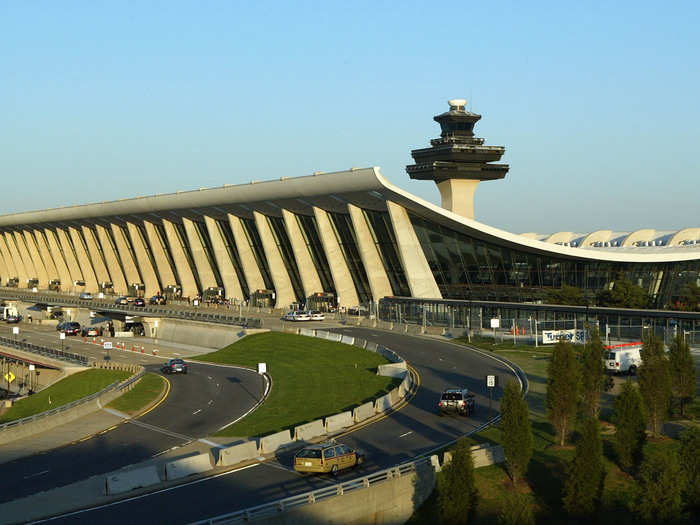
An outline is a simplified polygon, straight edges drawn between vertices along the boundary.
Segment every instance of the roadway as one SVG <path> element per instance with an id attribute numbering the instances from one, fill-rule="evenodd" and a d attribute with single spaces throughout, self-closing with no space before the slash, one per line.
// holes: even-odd
<path id="1" fill-rule="evenodd" d="M 107 524 L 163 522 L 177 524 L 190 522 L 230 512 L 312 490 L 385 468 L 427 452 L 470 432 L 488 419 L 489 413 L 484 377 L 487 373 L 499 375 L 501 387 L 515 374 L 507 366 L 485 354 L 476 353 L 451 343 L 429 338 L 420 338 L 370 329 L 353 327 L 334 330 L 386 345 L 407 359 L 420 375 L 420 388 L 407 405 L 377 422 L 340 437 L 338 441 L 366 451 L 367 460 L 362 467 L 341 473 L 336 479 L 326 476 L 302 476 L 291 470 L 292 454 L 280 454 L 273 460 L 173 487 L 92 509 L 86 509 L 50 520 L 59 523 L 96 523 Z M 476 394 L 476 410 L 473 417 L 439 417 L 435 410 L 442 389 L 454 386 L 466 386 Z M 498 411 L 501 388 L 495 392 L 493 406 L 494 414 Z"/>
<path id="2" fill-rule="evenodd" d="M 156 409 L 137 419 L 129 420 L 106 433 L 45 453 L 22 458 L 3 464 L 0 479 L 0 503 L 78 481 L 94 475 L 109 472 L 130 464 L 141 462 L 175 447 L 183 446 L 195 440 L 204 438 L 244 414 L 254 406 L 263 395 L 264 385 L 262 377 L 255 370 L 190 362 L 188 374 L 167 375 L 171 388 L 168 396 Z M 21 323 L 20 337 L 35 344 L 57 344 L 56 329 Z M 159 373 L 164 359 L 144 354 L 111 350 L 112 357 L 127 362 L 135 362 L 144 366 L 147 371 Z M 71 351 L 102 360 L 105 352 L 101 347 L 81 342 L 82 338 L 72 337 L 67 339 Z M 0 327 L 0 334 L 7 333 L 8 326 L 3 323 Z"/>

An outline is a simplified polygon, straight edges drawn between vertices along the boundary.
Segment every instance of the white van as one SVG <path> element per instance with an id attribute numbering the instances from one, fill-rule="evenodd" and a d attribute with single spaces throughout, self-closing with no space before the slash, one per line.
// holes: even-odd
<path id="1" fill-rule="evenodd" d="M 615 374 L 626 373 L 630 375 L 635 375 L 638 367 L 641 365 L 642 361 L 640 353 L 642 346 L 642 342 L 633 342 L 614 345 L 606 346 L 605 361 L 605 366 L 607 371 Z"/>
<path id="2" fill-rule="evenodd" d="M 16 306 L 4 306 L 0 307 L 0 315 L 1 315 L 0 319 L 5 320 L 9 317 L 18 315 L 18 312 Z"/>

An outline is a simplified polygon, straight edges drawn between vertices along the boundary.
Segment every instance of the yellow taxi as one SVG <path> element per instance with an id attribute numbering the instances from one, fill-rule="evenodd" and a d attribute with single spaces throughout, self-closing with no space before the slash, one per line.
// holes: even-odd
<path id="1" fill-rule="evenodd" d="M 299 451 L 295 456 L 294 463 L 294 470 L 303 473 L 331 473 L 334 477 L 341 470 L 362 464 L 364 460 L 364 454 L 355 450 L 346 445 L 333 442 L 328 442 L 319 444 L 308 446 Z"/>

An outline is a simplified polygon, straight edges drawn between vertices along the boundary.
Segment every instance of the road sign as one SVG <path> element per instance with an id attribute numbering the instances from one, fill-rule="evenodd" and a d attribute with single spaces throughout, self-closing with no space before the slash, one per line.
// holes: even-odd
<path id="1" fill-rule="evenodd" d="M 15 380 L 15 376 L 12 372 L 8 372 L 8 373 L 4 375 L 4 378 L 8 381 L 6 382 L 11 383 Z"/>
<path id="2" fill-rule="evenodd" d="M 13 327 L 13 334 L 15 335 L 19 334 L 19 327 Z"/>
<path id="3" fill-rule="evenodd" d="M 492 388 L 496 386 L 496 376 L 494 375 L 487 375 L 486 378 L 486 385 L 488 388 Z"/>
<path id="4" fill-rule="evenodd" d="M 60 340 L 64 340 L 66 338 L 66 334 L 62 332 L 59 335 Z"/>
<path id="5" fill-rule="evenodd" d="M 29 364 L 29 371 L 34 371 L 35 369 L 35 365 L 33 364 Z"/>
<path id="6" fill-rule="evenodd" d="M 113 345 L 111 341 L 104 341 L 103 346 L 106 350 L 112 349 Z"/>
<path id="7" fill-rule="evenodd" d="M 491 328 L 499 328 L 500 326 L 500 319 L 498 318 L 491 318 L 490 320 L 490 324 Z"/>

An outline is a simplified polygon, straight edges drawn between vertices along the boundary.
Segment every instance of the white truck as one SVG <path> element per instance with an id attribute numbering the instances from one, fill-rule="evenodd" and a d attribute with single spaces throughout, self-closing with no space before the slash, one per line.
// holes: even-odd
<path id="1" fill-rule="evenodd" d="M 642 362 L 640 353 L 642 346 L 642 342 L 632 342 L 606 346 L 605 359 L 605 367 L 608 372 L 616 374 L 626 373 L 630 375 L 635 375 L 638 368 Z"/>
<path id="2" fill-rule="evenodd" d="M 9 305 L 11 306 L 0 306 L 0 319 L 5 320 L 10 316 L 14 316 L 18 314 L 18 312 L 16 306 L 15 306 Z"/>

